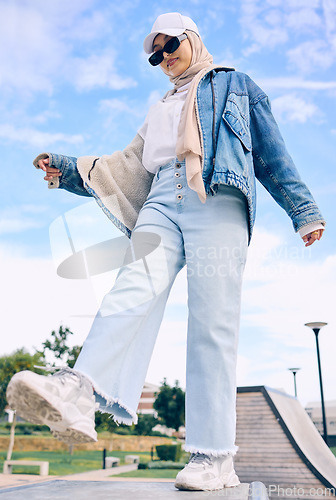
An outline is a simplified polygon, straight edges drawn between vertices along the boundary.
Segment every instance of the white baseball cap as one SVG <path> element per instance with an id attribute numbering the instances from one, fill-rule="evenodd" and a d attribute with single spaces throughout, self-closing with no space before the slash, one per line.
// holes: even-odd
<path id="1" fill-rule="evenodd" d="M 145 38 L 143 46 L 146 53 L 149 54 L 153 52 L 153 42 L 156 36 L 160 33 L 165 34 L 171 36 L 178 36 L 185 32 L 187 29 L 192 31 L 199 35 L 198 29 L 195 23 L 189 17 L 181 15 L 180 13 L 175 12 L 173 13 L 169 13 L 163 14 L 158 17 L 154 23 L 150 34 Z"/>

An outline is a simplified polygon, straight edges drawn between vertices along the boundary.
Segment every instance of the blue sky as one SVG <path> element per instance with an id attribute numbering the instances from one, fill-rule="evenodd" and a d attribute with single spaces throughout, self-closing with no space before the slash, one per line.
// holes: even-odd
<path id="1" fill-rule="evenodd" d="M 314 336 L 303 324 L 309 321 L 328 321 L 320 337 L 326 400 L 336 399 L 336 379 L 334 367 L 335 335 L 335 282 L 336 272 L 334 199 L 336 190 L 335 169 L 336 147 L 336 5 L 332 0 L 230 0 L 141 2 L 136 0 L 120 2 L 97 0 L 19 0 L 8 2 L 0 0 L 0 163 L 1 167 L 0 228 L 2 335 L 0 354 L 9 353 L 18 347 L 39 348 L 50 332 L 62 323 L 76 332 L 72 343 L 82 343 L 101 299 L 113 284 L 115 273 L 111 272 L 85 281 L 67 280 L 57 277 L 56 266 L 69 251 L 61 223 L 64 213 L 71 222 L 76 249 L 119 235 L 93 201 L 59 190 L 48 190 L 42 174 L 32 166 L 32 159 L 41 152 L 47 151 L 74 156 L 109 154 L 128 145 L 145 118 L 148 107 L 170 88 L 170 83 L 160 69 L 150 67 L 141 45 L 158 14 L 176 10 L 193 18 L 215 63 L 233 67 L 250 75 L 270 96 L 273 111 L 290 152 L 302 176 L 312 191 L 327 222 L 327 229 L 321 241 L 306 249 L 293 230 L 290 220 L 262 187 L 258 188 L 257 222 L 245 274 L 238 367 L 238 385 L 267 385 L 293 392 L 293 379 L 287 369 L 291 366 L 302 367 L 297 377 L 299 397 L 303 403 L 319 399 L 319 391 Z M 174 285 L 147 376 L 149 382 L 160 383 L 165 375 L 172 384 L 176 378 L 185 385 L 186 290 L 185 275 L 182 271 Z"/>

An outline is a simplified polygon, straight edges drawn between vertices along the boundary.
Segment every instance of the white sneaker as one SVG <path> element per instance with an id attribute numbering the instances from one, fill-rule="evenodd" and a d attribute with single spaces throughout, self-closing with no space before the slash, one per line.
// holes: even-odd
<path id="1" fill-rule="evenodd" d="M 238 486 L 240 482 L 235 472 L 233 465 L 233 460 L 231 456 L 225 456 L 215 457 L 200 453 L 196 453 L 191 455 L 189 462 L 177 475 L 175 483 L 175 487 L 182 490 L 217 490 L 226 487 L 231 487 Z"/>
<path id="2" fill-rule="evenodd" d="M 7 400 L 11 408 L 15 410 L 19 416 L 30 422 L 37 424 L 44 424 L 50 427 L 54 437 L 69 444 L 97 441 L 97 434 L 95 430 L 95 399 L 91 383 L 82 375 L 68 368 L 64 368 L 52 375 L 45 376 L 29 371 L 22 371 L 13 376 L 7 387 Z"/>

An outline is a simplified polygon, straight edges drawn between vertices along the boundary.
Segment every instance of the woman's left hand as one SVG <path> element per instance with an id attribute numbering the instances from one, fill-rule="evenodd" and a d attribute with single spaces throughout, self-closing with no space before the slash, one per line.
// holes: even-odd
<path id="1" fill-rule="evenodd" d="M 305 246 L 307 247 L 313 244 L 316 240 L 320 240 L 322 236 L 324 229 L 320 229 L 313 231 L 302 237 L 303 241 L 305 242 Z"/>

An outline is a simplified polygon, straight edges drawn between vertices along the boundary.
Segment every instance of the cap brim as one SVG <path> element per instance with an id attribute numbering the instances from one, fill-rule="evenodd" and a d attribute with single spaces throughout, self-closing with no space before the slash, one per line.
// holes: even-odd
<path id="1" fill-rule="evenodd" d="M 185 29 L 181 28 L 173 28 L 169 29 L 164 29 L 160 31 L 150 33 L 145 39 L 143 45 L 145 53 L 150 54 L 153 52 L 153 43 L 156 36 L 161 33 L 166 35 L 173 36 L 178 36 L 184 33 Z"/>

